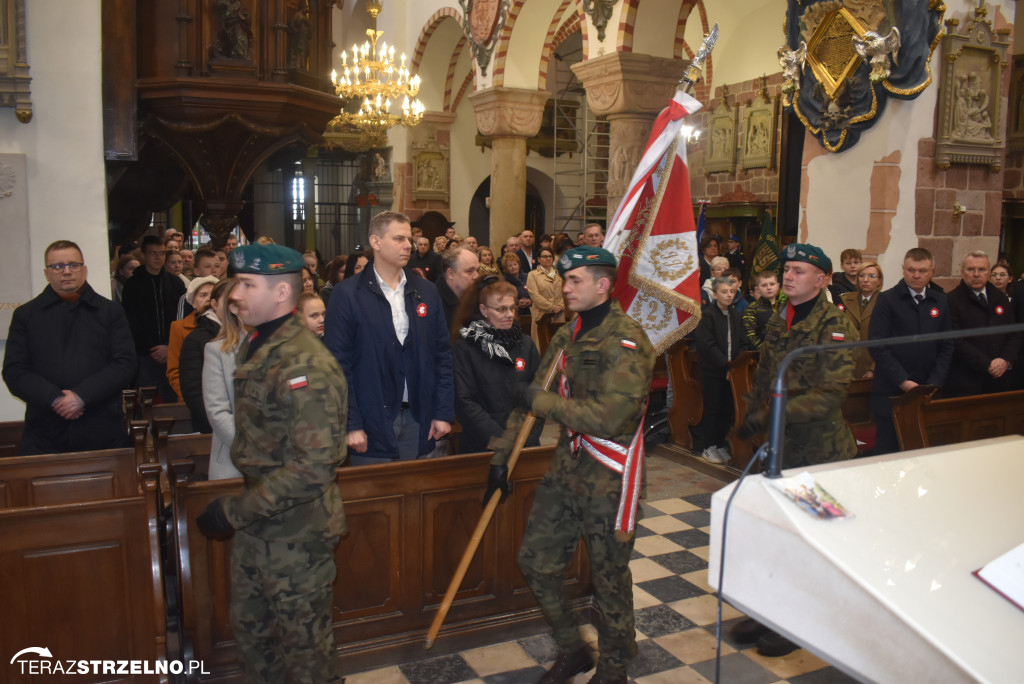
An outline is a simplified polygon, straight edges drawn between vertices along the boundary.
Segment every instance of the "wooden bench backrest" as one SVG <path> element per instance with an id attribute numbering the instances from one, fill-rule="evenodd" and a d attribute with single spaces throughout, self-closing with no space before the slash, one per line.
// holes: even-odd
<path id="1" fill-rule="evenodd" d="M 1009 392 L 944 399 L 935 399 L 937 389 L 933 386 L 918 386 L 902 396 L 893 399 L 893 417 L 902 450 L 939 446 L 1013 434 L 1024 434 L 1024 390 Z"/>
<path id="2" fill-rule="evenodd" d="M 349 531 L 337 548 L 338 577 L 334 585 L 335 635 L 346 670 L 367 669 L 389 662 L 389 648 L 421 649 L 419 642 L 430 623 L 479 518 L 490 454 L 470 454 L 455 457 L 341 468 L 336 479 L 344 500 Z M 242 480 L 190 482 L 187 473 L 177 473 L 174 495 L 175 532 L 178 540 L 182 602 L 182 618 L 186 657 L 202 660 L 214 675 L 232 674 L 238 667 L 228 615 L 230 543 L 212 542 L 198 533 L 194 520 L 213 499 L 242 491 Z M 515 561 L 534 493 L 550 462 L 553 446 L 525 450 L 512 476 L 516 486 L 487 531 L 453 605 L 448 624 L 461 624 L 463 629 L 485 629 L 499 616 L 520 621 L 537 608 Z M 568 592 L 575 598 L 590 593 L 590 581 L 583 551 L 578 551 L 569 571 Z"/>
<path id="3" fill-rule="evenodd" d="M 698 425 L 703 415 L 703 399 L 700 380 L 700 372 L 696 362 L 696 352 L 687 338 L 670 347 L 669 352 L 668 368 L 673 388 L 673 405 L 669 413 L 669 421 L 673 442 L 685 448 L 691 449 L 693 445 L 689 427 Z"/>
<path id="4" fill-rule="evenodd" d="M 189 434 L 194 432 L 191 418 L 191 414 L 186 404 L 180 403 L 162 404 L 153 404 L 151 414 L 153 422 L 164 421 L 172 421 L 169 434 Z"/>
<path id="5" fill-rule="evenodd" d="M 139 494 L 137 467 L 145 462 L 145 425 L 139 421 L 133 424 L 135 446 L 127 448 L 56 454 L 17 456 L 0 459 L 0 508 L 22 508 L 75 503 L 129 497 Z"/>
<path id="6" fill-rule="evenodd" d="M 162 574 L 156 518 L 155 478 L 160 470 L 147 469 L 141 493 L 128 497 L 74 504 L 0 510 L 0 570 L 4 578 L 0 585 L 0 643 L 11 645 L 12 651 L 25 646 L 49 647 L 55 660 L 163 660 L 168 657 Z M 39 680 L 4 662 L 5 682 L 33 682 Z M 108 677 L 75 677 L 84 682 L 109 681 Z"/>

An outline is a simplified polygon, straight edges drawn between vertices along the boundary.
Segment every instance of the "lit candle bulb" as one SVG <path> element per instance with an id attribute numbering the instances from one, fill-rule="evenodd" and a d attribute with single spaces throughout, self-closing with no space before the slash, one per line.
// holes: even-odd
<path id="1" fill-rule="evenodd" d="M 403 52 L 400 57 L 401 61 L 401 65 L 404 69 L 405 65 L 406 59 L 406 54 Z"/>
<path id="2" fill-rule="evenodd" d="M 332 69 L 331 74 L 331 79 L 333 85 L 337 82 L 337 74 L 336 70 Z"/>
<path id="3" fill-rule="evenodd" d="M 345 51 L 344 50 L 341 54 L 342 62 L 343 66 L 347 66 L 347 55 Z"/>

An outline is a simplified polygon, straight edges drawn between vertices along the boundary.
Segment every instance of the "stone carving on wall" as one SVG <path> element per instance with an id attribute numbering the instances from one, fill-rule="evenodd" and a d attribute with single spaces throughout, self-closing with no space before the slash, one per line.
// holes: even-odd
<path id="1" fill-rule="evenodd" d="M 307 69 L 312 35 L 312 27 L 309 4 L 308 0 L 301 0 L 288 22 L 288 64 L 289 68 Z"/>
<path id="2" fill-rule="evenodd" d="M 984 7 L 980 5 L 959 32 L 960 20 L 953 18 L 946 21 L 948 32 L 942 40 L 942 68 L 936 137 L 936 166 L 945 169 L 953 163 L 987 164 L 994 173 L 1001 168 L 1004 143 L 1002 136 L 1001 88 L 1003 72 L 1007 67 L 1008 31 L 995 31 Z"/>
<path id="3" fill-rule="evenodd" d="M 941 34 L 945 5 L 939 0 L 789 0 L 784 28 L 786 42 L 778 51 L 784 71 L 782 106 L 791 109 L 808 131 L 830 152 L 841 152 L 855 144 L 861 134 L 872 126 L 882 114 L 889 98 L 914 99 L 932 83 L 929 61 Z"/>
<path id="4" fill-rule="evenodd" d="M 499 35 L 503 28 L 509 12 L 510 0 L 458 0 L 463 12 L 462 28 L 478 65 L 481 76 L 485 76 Z"/>
<path id="5" fill-rule="evenodd" d="M 445 202 L 449 201 L 449 187 L 450 166 L 449 147 L 445 145 L 439 145 L 435 139 L 430 139 L 424 144 L 413 144 L 413 195 L 415 200 L 439 200 Z"/>
<path id="6" fill-rule="evenodd" d="M 29 123 L 32 118 L 32 105 L 29 85 L 31 80 L 27 58 L 27 45 L 25 16 L 25 0 L 0 0 L 0 106 L 14 108 L 16 117 L 20 123 Z"/>
<path id="7" fill-rule="evenodd" d="M 14 309 L 32 298 L 30 249 L 26 176 L 26 154 L 0 154 L 0 224 L 3 228 L 4 250 L 9 262 L 0 271 L 0 339 L 6 339 Z"/>
<path id="8" fill-rule="evenodd" d="M 776 102 L 767 94 L 766 77 L 762 76 L 758 95 L 746 105 L 744 117 L 742 153 L 742 169 L 765 168 L 772 168 L 775 148 L 775 133 L 777 126 L 777 111 Z"/>
<path id="9" fill-rule="evenodd" d="M 650 132 L 650 123 L 645 121 L 620 121 L 615 122 L 616 135 L 612 137 L 611 143 L 608 188 L 608 196 L 620 198 L 626 194 L 632 176 L 639 164 L 644 152 L 647 138 Z"/>
<path id="10" fill-rule="evenodd" d="M 737 130 L 738 108 L 730 106 L 728 86 L 722 86 L 722 99 L 711 115 L 707 141 L 708 147 L 704 167 L 705 174 L 709 174 L 722 172 L 729 173 L 734 173 L 736 168 L 735 152 L 737 147 Z"/>
<path id="11" fill-rule="evenodd" d="M 391 180 L 390 163 L 391 148 L 388 148 L 374 152 L 372 160 L 372 174 L 373 180 L 378 182 Z"/>

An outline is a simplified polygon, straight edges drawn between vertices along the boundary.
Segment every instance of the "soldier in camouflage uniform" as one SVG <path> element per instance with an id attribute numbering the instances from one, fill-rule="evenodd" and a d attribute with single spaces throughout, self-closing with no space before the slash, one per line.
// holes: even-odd
<path id="1" fill-rule="evenodd" d="M 240 284 L 234 296 L 242 320 L 255 330 L 239 349 L 235 382 L 236 435 L 231 450 L 232 461 L 245 477 L 245 490 L 241 495 L 216 499 L 196 521 L 201 533 L 215 539 L 234 538 L 231 556 L 231 622 L 241 663 L 248 682 L 339 682 L 332 628 L 333 601 L 332 584 L 336 574 L 334 550 L 346 527 L 342 501 L 335 483 L 335 471 L 345 458 L 347 391 L 344 375 L 330 353 L 293 313 L 301 288 L 302 255 L 279 245 L 252 245 L 234 249 L 232 257 Z"/>
<path id="2" fill-rule="evenodd" d="M 764 345 L 747 402 L 749 413 L 746 419 L 748 433 L 762 430 L 767 422 L 767 400 L 780 363 L 787 354 L 798 347 L 858 340 L 859 335 L 847 316 L 827 300 L 822 291 L 827 283 L 831 262 L 820 249 L 812 245 L 793 244 L 784 249 L 781 259 L 784 268 L 783 288 L 788 300 L 771 318 L 766 329 Z M 855 379 L 853 350 L 799 356 L 790 365 L 787 372 L 786 432 L 783 450 L 785 467 L 797 467 L 851 458 L 856 454 L 856 443 L 841 411 L 849 384 Z"/>
<path id="3" fill-rule="evenodd" d="M 768 414 L 767 401 L 782 359 L 794 349 L 807 346 L 856 341 L 859 337 L 848 316 L 827 300 L 824 291 L 832 263 L 820 248 L 807 244 L 790 244 L 779 258 L 783 266 L 783 288 L 788 300 L 770 319 L 751 391 L 746 397 L 748 413 L 738 435 L 748 439 L 765 428 Z M 798 467 L 852 458 L 856 453 L 856 443 L 841 411 L 848 387 L 855 377 L 853 350 L 848 350 L 799 356 L 791 362 L 786 373 L 787 395 L 783 452 L 783 466 Z M 756 642 L 759 654 L 771 657 L 786 655 L 796 649 L 797 645 L 753 620 L 745 619 L 733 628 L 733 637 L 741 643 Z"/>
<path id="4" fill-rule="evenodd" d="M 656 357 L 641 326 L 623 313 L 619 304 L 610 299 L 615 277 L 615 258 L 603 248 L 584 246 L 568 251 L 559 262 L 568 309 L 579 313 L 578 319 L 562 327 L 554 336 L 540 368 L 549 368 L 561 348 L 565 351 L 563 370 L 558 380 L 559 391 L 540 391 L 540 373 L 524 401 L 535 415 L 563 426 L 552 464 L 536 493 L 519 556 L 519 564 L 553 632 L 560 651 L 557 660 L 540 682 L 560 684 L 593 667 L 593 658 L 582 637 L 563 590 L 566 571 L 582 533 L 587 543 L 598 613 L 599 661 L 592 683 L 626 682 L 626 668 L 636 653 L 631 576 L 629 565 L 642 480 L 642 423 Z M 498 488 L 509 492 L 506 463 L 524 415 L 521 410 L 513 412 L 503 437 L 491 440 L 494 449 L 487 497 Z M 630 470 L 631 461 L 619 473 L 610 466 L 607 449 L 616 448 L 639 458 L 639 469 Z M 603 453 L 593 445 L 603 443 L 607 450 Z"/>

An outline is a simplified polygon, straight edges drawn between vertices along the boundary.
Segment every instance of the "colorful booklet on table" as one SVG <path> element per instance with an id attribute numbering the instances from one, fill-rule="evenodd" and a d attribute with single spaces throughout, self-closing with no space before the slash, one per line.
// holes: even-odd
<path id="1" fill-rule="evenodd" d="M 795 504 L 803 510 L 813 516 L 823 519 L 830 519 L 854 517 L 852 513 L 841 504 L 826 490 L 821 486 L 809 472 L 805 471 L 795 476 L 768 480 L 770 484 L 781 492 Z"/>
<path id="2" fill-rule="evenodd" d="M 975 576 L 1020 609 L 1024 611 L 1024 543 L 991 561 L 982 568 L 973 572 Z"/>

